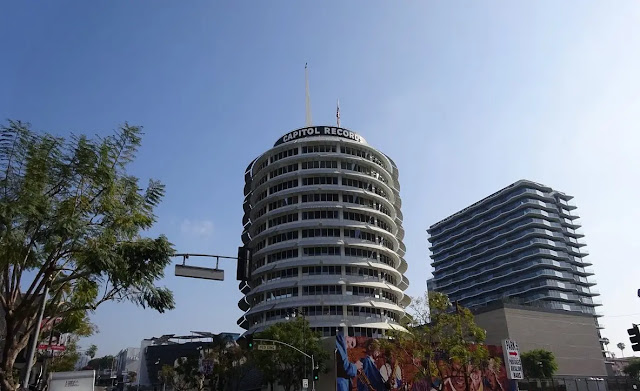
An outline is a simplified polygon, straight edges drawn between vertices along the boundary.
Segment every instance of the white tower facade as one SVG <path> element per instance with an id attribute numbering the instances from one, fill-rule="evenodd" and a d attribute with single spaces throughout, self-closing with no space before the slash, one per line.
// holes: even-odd
<path id="1" fill-rule="evenodd" d="M 245 172 L 244 229 L 242 236 L 244 245 L 252 250 L 253 254 L 246 278 L 239 286 L 245 295 L 238 305 L 245 313 L 237 322 L 250 333 L 260 331 L 274 323 L 284 321 L 294 313 L 303 314 L 315 330 L 326 336 L 333 335 L 339 330 L 350 336 L 381 337 L 388 329 L 402 329 L 399 323 L 410 300 L 404 293 L 410 283 L 404 275 L 407 269 L 399 190 L 398 169 L 391 159 L 371 146 L 357 133 L 343 128 L 316 126 L 291 131 L 280 138 L 272 148 L 254 160 Z"/>

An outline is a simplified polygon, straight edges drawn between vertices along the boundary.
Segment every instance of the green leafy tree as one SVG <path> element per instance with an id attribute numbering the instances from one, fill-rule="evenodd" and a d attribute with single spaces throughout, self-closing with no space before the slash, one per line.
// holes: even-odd
<path id="1" fill-rule="evenodd" d="M 276 351 L 262 351 L 254 350 L 252 356 L 256 365 L 262 372 L 266 382 L 272 386 L 277 383 L 283 387 L 285 391 L 300 390 L 303 377 L 311 378 L 312 372 L 310 360 L 295 350 L 284 346 L 278 346 Z M 329 357 L 328 353 L 321 346 L 319 336 L 311 330 L 308 321 L 301 316 L 297 316 L 288 321 L 274 324 L 261 333 L 257 334 L 255 338 L 271 339 L 287 343 L 314 357 L 315 361 L 321 372 L 325 370 L 326 363 Z"/>
<path id="2" fill-rule="evenodd" d="M 630 360 L 628 364 L 624 367 L 623 372 L 624 373 L 628 376 L 634 379 L 639 380 L 640 380 L 640 358 L 635 358 L 631 360 Z"/>
<path id="3" fill-rule="evenodd" d="M 430 379 L 437 377 L 443 380 L 452 377 L 454 381 L 464 381 L 467 389 L 472 389 L 471 384 L 477 377 L 469 376 L 490 364 L 488 349 L 483 344 L 487 333 L 475 323 L 473 315 L 468 309 L 452 304 L 446 295 L 436 292 L 429 292 L 422 297 L 414 298 L 408 308 L 408 316 L 402 320 L 406 331 L 390 332 L 391 339 L 378 341 L 379 347 L 392 357 L 402 367 L 413 367 L 416 379 L 424 379 L 430 383 Z M 432 388 L 440 390 L 444 388 L 444 381 L 437 384 L 431 384 Z"/>
<path id="4" fill-rule="evenodd" d="M 550 351 L 543 349 L 537 349 L 525 352 L 520 355 L 525 376 L 531 378 L 549 378 L 554 375 L 558 368 L 554 354 Z"/>
<path id="5" fill-rule="evenodd" d="M 46 371 L 40 375 L 46 379 L 49 372 L 73 371 L 81 354 L 78 350 L 77 344 L 80 338 L 91 335 L 95 331 L 95 326 L 89 322 L 88 317 L 84 316 L 75 316 L 71 315 L 59 323 L 51 321 L 43 322 L 43 332 L 40 333 L 40 344 L 49 345 L 53 338 L 67 335 L 68 340 L 64 351 L 58 351 L 46 350 L 39 353 L 39 357 L 45 364 Z"/>
<path id="6" fill-rule="evenodd" d="M 173 387 L 176 381 L 178 380 L 175 368 L 172 366 L 164 364 L 158 374 L 158 378 L 162 383 L 166 387 Z"/>
<path id="7" fill-rule="evenodd" d="M 213 343 L 211 348 L 206 350 L 205 358 L 214 361 L 213 372 L 210 377 L 214 384 L 215 390 L 239 390 L 242 381 L 252 368 L 249 362 L 247 351 L 243 350 L 231 337 L 229 337 Z"/>
<path id="8" fill-rule="evenodd" d="M 204 382 L 205 376 L 199 371 L 199 358 L 196 354 L 178 358 L 173 367 L 164 364 L 158 376 L 162 383 L 176 391 L 200 391 L 204 389 Z"/>
<path id="9" fill-rule="evenodd" d="M 113 355 L 106 355 L 106 356 L 95 358 L 89 361 L 87 365 L 93 369 L 98 370 L 112 368 L 114 364 L 115 358 Z"/>
<path id="10" fill-rule="evenodd" d="M 56 355 L 50 359 L 51 361 L 48 367 L 48 372 L 56 372 L 73 371 L 77 362 L 80 357 L 80 354 L 77 349 L 77 337 L 73 337 L 70 342 L 66 346 L 66 350 Z"/>
<path id="11" fill-rule="evenodd" d="M 91 359 L 93 359 L 95 356 L 97 352 L 97 346 L 94 344 L 93 344 L 86 350 L 85 355 L 87 356 Z"/>
<path id="12" fill-rule="evenodd" d="M 164 185 L 152 180 L 142 191 L 138 178 L 127 174 L 127 167 L 134 160 L 141 141 L 141 128 L 125 124 L 111 136 L 90 138 L 83 135 L 64 138 L 33 131 L 27 123 L 11 121 L 0 128 L 0 303 L 5 328 L 4 345 L 0 357 L 0 387 L 4 390 L 15 390 L 17 385 L 12 376 L 14 363 L 18 355 L 26 346 L 35 327 L 38 310 L 43 300 L 47 300 L 45 317 L 60 316 L 67 322 L 81 322 L 103 302 L 127 300 L 162 312 L 173 307 L 173 296 L 169 290 L 155 285 L 170 261 L 173 249 L 166 237 L 148 238 L 141 236 L 144 230 L 151 228 L 156 220 L 154 210 L 164 195 Z M 43 294 L 50 287 L 48 298 Z"/>

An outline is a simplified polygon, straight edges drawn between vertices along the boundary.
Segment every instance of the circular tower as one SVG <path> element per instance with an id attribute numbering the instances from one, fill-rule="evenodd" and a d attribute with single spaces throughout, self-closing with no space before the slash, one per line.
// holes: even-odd
<path id="1" fill-rule="evenodd" d="M 272 148 L 251 162 L 245 173 L 243 232 L 243 244 L 252 251 L 252 260 L 240 288 L 245 295 L 238 305 L 246 313 L 237 321 L 240 326 L 252 333 L 284 320 L 296 313 L 305 316 L 313 329 L 326 336 L 334 335 L 339 328 L 345 335 L 379 337 L 390 329 L 402 329 L 399 323 L 410 300 L 404 293 L 410 283 L 403 274 L 406 270 L 404 237 L 397 167 L 391 159 L 366 143 L 362 136 L 344 128 L 317 126 L 293 130 L 280 138 Z"/>

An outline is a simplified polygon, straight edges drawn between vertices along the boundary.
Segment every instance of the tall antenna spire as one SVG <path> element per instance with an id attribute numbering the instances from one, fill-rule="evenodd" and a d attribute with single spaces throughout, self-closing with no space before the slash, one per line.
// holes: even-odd
<path id="1" fill-rule="evenodd" d="M 306 112 L 305 125 L 308 127 L 312 126 L 311 104 L 310 99 L 309 84 L 308 71 L 308 67 L 306 62 L 305 65 L 305 83 L 306 105 Z"/>
<path id="2" fill-rule="evenodd" d="M 336 115 L 337 127 L 340 127 L 340 113 L 339 98 L 337 101 L 337 108 Z"/>

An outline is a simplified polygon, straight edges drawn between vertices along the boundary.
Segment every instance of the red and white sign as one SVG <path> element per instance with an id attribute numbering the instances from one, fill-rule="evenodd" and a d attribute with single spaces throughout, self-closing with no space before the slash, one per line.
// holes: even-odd
<path id="1" fill-rule="evenodd" d="M 505 367 L 507 372 L 507 378 L 514 380 L 520 380 L 524 379 L 521 359 L 518 346 L 516 342 L 512 340 L 503 340 L 503 350 L 505 363 Z"/>
<path id="2" fill-rule="evenodd" d="M 63 318 L 61 317 L 54 317 L 56 318 L 47 317 L 42 320 L 41 327 L 41 332 L 46 331 L 50 331 L 53 326 L 57 325 L 62 322 Z"/>
<path id="3" fill-rule="evenodd" d="M 70 341 L 71 334 L 65 333 L 63 334 L 54 332 L 52 335 L 47 336 L 42 340 L 38 346 L 38 350 L 44 352 L 50 352 L 59 353 L 65 351 L 67 346 Z"/>
<path id="4" fill-rule="evenodd" d="M 66 350 L 66 346 L 60 345 L 49 345 L 41 344 L 39 345 L 38 346 L 38 350 L 47 351 L 64 351 Z"/>

